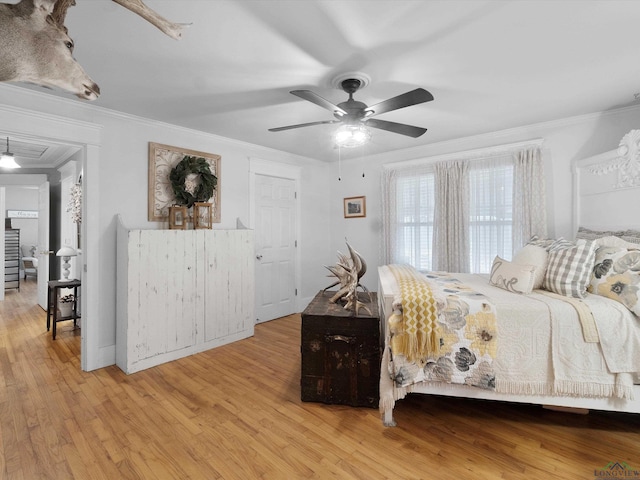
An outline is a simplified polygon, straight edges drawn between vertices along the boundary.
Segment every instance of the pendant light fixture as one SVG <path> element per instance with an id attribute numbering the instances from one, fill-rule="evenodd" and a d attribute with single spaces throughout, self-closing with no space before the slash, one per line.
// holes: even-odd
<path id="1" fill-rule="evenodd" d="M 7 148 L 0 158 L 0 168 L 12 169 L 21 168 L 19 164 L 16 163 L 14 155 L 9 150 L 9 139 L 7 136 Z"/>

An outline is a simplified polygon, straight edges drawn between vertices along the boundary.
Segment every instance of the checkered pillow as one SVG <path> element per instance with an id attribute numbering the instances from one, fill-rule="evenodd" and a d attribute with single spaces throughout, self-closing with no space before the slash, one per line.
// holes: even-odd
<path id="1" fill-rule="evenodd" d="M 566 241 L 552 245 L 549 250 L 548 264 L 543 285 L 543 289 L 559 294 L 571 297 L 584 298 L 586 294 L 586 289 L 590 281 L 595 259 L 596 244 L 592 241 L 584 240 L 577 240 L 575 244 L 568 246 Z"/>

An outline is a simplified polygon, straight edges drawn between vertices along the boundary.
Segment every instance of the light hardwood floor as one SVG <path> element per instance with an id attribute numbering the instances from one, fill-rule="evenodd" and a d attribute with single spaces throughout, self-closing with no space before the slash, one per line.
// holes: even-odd
<path id="1" fill-rule="evenodd" d="M 60 323 L 56 342 L 45 329 L 45 314 L 35 303 L 34 281 L 30 279 L 19 292 L 9 292 L 0 306 L 0 470 L 1 479 L 291 479 L 318 478 L 359 479 L 592 479 L 610 462 L 622 462 L 640 468 L 640 416 L 599 412 L 583 415 L 552 412 L 539 407 L 421 396 L 407 398 L 396 407 L 397 428 L 383 428 L 377 410 L 301 402 L 299 390 L 300 364 L 300 319 L 299 314 L 259 325 L 253 338 L 127 376 L 115 366 L 88 373 L 79 370 L 79 330 L 72 330 L 72 322 Z"/>

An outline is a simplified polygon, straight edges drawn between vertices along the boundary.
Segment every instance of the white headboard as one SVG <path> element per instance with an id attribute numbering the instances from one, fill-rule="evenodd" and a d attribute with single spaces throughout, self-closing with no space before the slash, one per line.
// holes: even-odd
<path id="1" fill-rule="evenodd" d="M 632 130 L 621 139 L 618 149 L 577 161 L 573 169 L 573 190 L 574 194 L 573 217 L 573 231 L 576 232 L 579 226 L 600 230 L 616 230 L 633 229 L 640 230 L 640 130 Z"/>

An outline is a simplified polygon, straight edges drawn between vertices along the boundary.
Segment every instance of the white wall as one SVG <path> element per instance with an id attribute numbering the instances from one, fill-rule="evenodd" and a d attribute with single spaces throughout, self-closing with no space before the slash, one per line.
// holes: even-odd
<path id="1" fill-rule="evenodd" d="M 31 186 L 6 186 L 6 210 L 38 210 L 38 188 Z M 38 219 L 24 219 L 12 218 L 12 227 L 16 229 L 20 229 L 20 244 L 37 245 L 38 239 Z"/>
<path id="2" fill-rule="evenodd" d="M 614 149 L 628 131 L 640 128 L 640 105 L 616 110 L 553 121 L 472 137 L 353 160 L 343 161 L 340 169 L 342 181 L 338 182 L 338 163 L 332 164 L 330 176 L 331 197 L 330 226 L 332 251 L 344 249 L 344 236 L 348 237 L 350 244 L 360 252 L 368 263 L 369 271 L 363 278 L 363 284 L 374 291 L 377 287 L 376 267 L 380 264 L 382 254 L 381 242 L 382 232 L 380 185 L 382 165 L 392 163 L 534 139 L 543 137 L 546 159 L 548 230 L 549 236 L 564 236 L 571 239 L 576 234 L 572 230 L 572 187 L 571 166 L 574 161 Z M 367 218 L 343 219 L 342 198 L 360 195 L 367 195 Z M 367 175 L 362 178 L 363 169 Z"/>
<path id="3" fill-rule="evenodd" d="M 99 366 L 115 363 L 116 287 L 116 215 L 120 213 L 127 227 L 141 229 L 167 228 L 160 223 L 147 221 L 148 142 L 156 142 L 221 155 L 220 185 L 222 198 L 222 222 L 213 228 L 236 228 L 236 217 L 248 224 L 249 157 L 302 166 L 300 199 L 302 207 L 300 250 L 303 261 L 299 299 L 310 298 L 324 286 L 324 275 L 321 265 L 329 263 L 328 234 L 328 206 L 329 191 L 324 181 L 316 181 L 325 177 L 326 166 L 318 161 L 285 153 L 192 130 L 121 114 L 78 101 L 60 98 L 8 85 L 0 85 L 0 105 L 25 109 L 101 125 L 99 165 L 85 172 L 86 185 L 97 184 L 97 192 L 86 191 L 86 195 L 99 196 L 97 211 L 84 212 L 96 219 L 99 242 L 96 248 L 99 254 L 96 267 L 100 278 L 98 308 L 100 318 L 88 320 L 98 326 L 99 347 L 104 351 L 113 351 L 113 356 L 102 354 Z"/>

